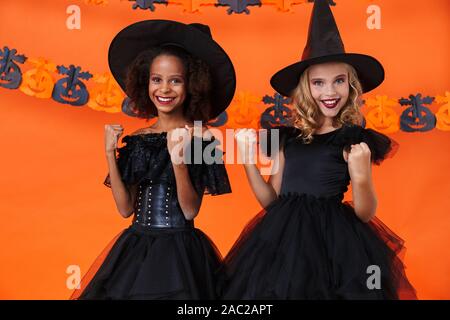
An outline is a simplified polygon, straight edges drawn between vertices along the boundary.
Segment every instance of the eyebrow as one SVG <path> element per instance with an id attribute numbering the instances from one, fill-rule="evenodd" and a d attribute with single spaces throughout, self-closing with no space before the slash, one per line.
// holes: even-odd
<path id="1" fill-rule="evenodd" d="M 345 74 L 341 74 L 336 76 L 333 78 L 335 79 L 342 77 L 347 77 L 347 75 Z M 322 78 L 313 78 L 309 81 L 324 80 L 323 78 Z"/>

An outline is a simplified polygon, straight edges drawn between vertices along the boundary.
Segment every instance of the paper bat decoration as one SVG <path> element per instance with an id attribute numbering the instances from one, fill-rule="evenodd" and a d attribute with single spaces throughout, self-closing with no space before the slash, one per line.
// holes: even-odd
<path id="1" fill-rule="evenodd" d="M 230 7 L 227 11 L 228 14 L 237 13 L 239 14 L 244 13 L 249 14 L 250 12 L 247 7 L 248 6 L 253 6 L 258 5 L 260 8 L 261 4 L 261 0 L 218 0 L 218 2 L 215 6 L 228 6 Z"/>
<path id="2" fill-rule="evenodd" d="M 162 4 L 168 4 L 167 0 L 128 0 L 134 2 L 135 2 L 132 7 L 134 10 L 138 8 L 143 10 L 150 9 L 151 11 L 155 11 L 155 7 L 154 5 L 155 3 Z"/>

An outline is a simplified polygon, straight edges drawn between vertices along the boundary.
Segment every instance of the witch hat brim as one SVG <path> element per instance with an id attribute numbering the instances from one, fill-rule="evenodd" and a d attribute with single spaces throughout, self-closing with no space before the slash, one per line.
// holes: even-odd
<path id="1" fill-rule="evenodd" d="M 372 57 L 367 55 L 352 53 L 344 53 L 313 58 L 303 61 L 295 63 L 279 71 L 271 78 L 270 82 L 272 86 L 276 91 L 285 96 L 290 96 L 298 84 L 301 74 L 311 65 L 329 62 L 341 62 L 346 63 L 354 67 L 358 75 L 363 91 L 364 93 L 372 90 L 379 86 L 384 81 L 384 71 L 383 67 L 379 61 Z"/>
<path id="2" fill-rule="evenodd" d="M 126 78 L 127 70 L 133 61 L 141 52 L 157 46 L 169 45 L 176 45 L 181 47 L 195 57 L 203 60 L 209 67 L 211 75 L 211 84 L 212 88 L 211 97 L 211 108 L 210 119 L 215 118 L 227 108 L 233 99 L 236 87 L 236 77 L 234 68 L 231 60 L 227 54 L 218 43 L 214 41 L 209 31 L 209 26 L 198 24 L 184 24 L 179 22 L 167 20 L 147 20 L 130 25 L 119 32 L 112 41 L 109 48 L 108 59 L 110 69 L 114 77 L 122 89 L 126 94 L 126 86 L 125 82 Z"/>
<path id="3" fill-rule="evenodd" d="M 368 55 L 353 53 L 346 53 L 335 21 L 327 0 L 315 0 L 310 22 L 308 34 L 308 40 L 303 53 L 301 60 L 284 68 L 273 75 L 270 81 L 271 85 L 276 91 L 285 96 L 291 96 L 292 92 L 298 85 L 301 74 L 311 65 L 329 62 L 344 62 L 354 67 L 356 71 L 362 87 L 363 92 L 371 91 L 382 83 L 385 75 L 383 65 L 376 59 Z"/>

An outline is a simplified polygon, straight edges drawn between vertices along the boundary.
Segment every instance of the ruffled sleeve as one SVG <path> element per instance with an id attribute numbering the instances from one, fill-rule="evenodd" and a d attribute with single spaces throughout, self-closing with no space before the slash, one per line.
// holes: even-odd
<path id="1" fill-rule="evenodd" d="M 117 165 L 123 181 L 123 172 L 130 161 L 130 154 L 132 151 L 134 146 L 134 142 L 127 137 L 129 136 L 125 136 L 121 141 L 126 143 L 126 145 L 122 147 L 117 149 L 116 160 Z M 108 173 L 103 183 L 106 187 L 111 188 L 111 185 L 110 174 Z"/>
<path id="2" fill-rule="evenodd" d="M 379 165 L 382 161 L 395 155 L 399 147 L 398 143 L 389 137 L 383 134 L 372 129 L 366 129 L 360 126 L 356 125 L 347 126 L 342 132 L 339 142 L 344 144 L 344 148 L 348 151 L 350 149 L 350 145 L 359 143 L 364 142 L 368 145 L 371 152 L 371 159 L 373 163 Z"/>
<path id="3" fill-rule="evenodd" d="M 232 192 L 227 172 L 223 160 L 223 156 L 224 152 L 216 147 L 221 143 L 213 137 L 209 140 L 206 140 L 199 137 L 193 137 L 193 146 L 191 149 L 191 158 L 192 160 L 188 167 L 191 180 L 198 194 L 220 195 Z M 196 144 L 201 145 L 202 155 L 195 151 L 195 146 Z"/>
<path id="4" fill-rule="evenodd" d="M 298 135 L 297 129 L 293 127 L 287 126 L 277 126 L 270 129 L 266 129 L 267 134 L 260 137 L 261 138 L 259 142 L 261 150 L 266 157 L 274 157 L 279 150 L 283 149 L 289 139 L 297 135 Z"/>
<path id="5" fill-rule="evenodd" d="M 150 179 L 154 176 L 158 176 L 170 162 L 170 157 L 166 149 L 162 147 L 166 145 L 165 136 L 161 135 L 134 135 L 130 136 L 125 136 L 121 141 L 127 145 L 117 149 L 118 153 L 116 159 L 121 178 L 125 185 L 130 186 L 136 184 L 143 179 Z M 111 183 L 109 173 L 105 179 L 103 184 L 111 189 Z"/>

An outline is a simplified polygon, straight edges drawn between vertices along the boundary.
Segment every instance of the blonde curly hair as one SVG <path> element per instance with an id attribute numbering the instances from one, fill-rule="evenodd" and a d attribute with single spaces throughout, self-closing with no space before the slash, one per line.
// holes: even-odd
<path id="1" fill-rule="evenodd" d="M 304 143 L 311 143 L 313 139 L 313 134 L 321 125 L 320 121 L 322 114 L 317 104 L 311 94 L 309 83 L 309 69 L 312 67 L 308 67 L 302 74 L 300 78 L 299 83 L 291 95 L 291 102 L 293 109 L 291 123 L 301 132 L 298 137 L 303 139 Z M 361 124 L 363 117 L 360 108 L 362 104 L 362 88 L 355 69 L 351 65 L 344 63 L 348 70 L 349 86 L 349 95 L 346 103 L 335 118 L 333 118 L 333 126 L 336 127 L 346 124 Z"/>

